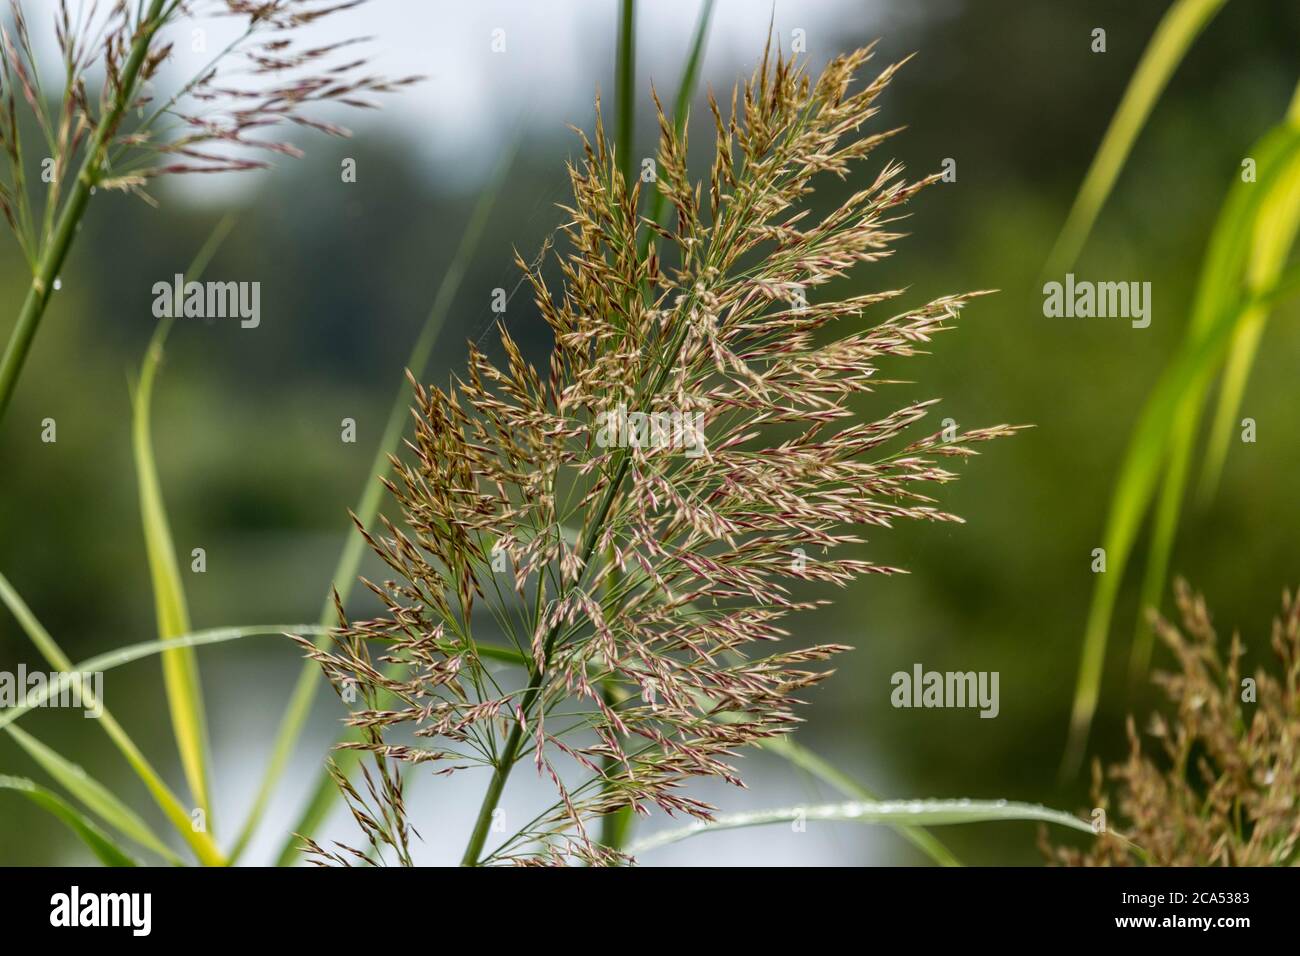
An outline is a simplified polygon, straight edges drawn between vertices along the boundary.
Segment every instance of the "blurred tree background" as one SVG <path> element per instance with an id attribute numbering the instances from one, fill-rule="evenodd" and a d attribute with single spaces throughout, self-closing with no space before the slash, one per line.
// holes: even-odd
<path id="1" fill-rule="evenodd" d="M 1164 2 L 823 2 L 756 4 L 719 3 L 702 78 L 721 93 L 753 68 L 770 15 L 783 45 L 802 27 L 813 66 L 880 35 L 879 65 L 918 52 L 888 91 L 879 128 L 908 125 L 875 159 L 901 158 L 916 177 L 955 159 L 957 179 L 926 190 L 913 205 L 897 255 L 853 274 L 852 293 L 906 286 L 908 304 L 969 289 L 994 289 L 904 372 L 920 382 L 883 389 L 863 412 L 894 408 L 906 398 L 942 397 L 936 414 L 970 427 L 1007 421 L 1037 426 L 965 463 L 942 503 L 968 523 L 904 527 L 871 539 L 862 554 L 912 570 L 832 594 L 836 605 L 799 619 L 800 638 L 853 644 L 834 677 L 813 693 L 803 741 L 884 795 L 1021 799 L 1076 810 L 1089 806 L 1086 777 L 1057 781 L 1099 539 L 1115 473 L 1137 411 L 1180 339 L 1209 228 L 1251 142 L 1284 114 L 1297 78 L 1300 8 L 1290 0 L 1231 0 L 1196 45 L 1157 107 L 1075 271 L 1080 278 L 1153 283 L 1153 324 L 1141 331 L 1123 320 L 1044 318 L 1040 271 L 1107 122 L 1164 7 Z M 128 386 L 154 328 L 152 286 L 182 271 L 221 216 L 234 211 L 237 226 L 208 270 L 208 278 L 262 282 L 262 326 L 181 321 L 171 336 L 154 404 L 154 442 L 179 554 L 206 548 L 207 573 L 185 574 L 195 626 L 315 619 L 406 358 L 487 174 L 514 135 L 521 146 L 437 347 L 430 379 L 441 382 L 464 367 L 465 344 L 490 328 L 492 289 L 516 287 L 513 249 L 530 259 L 562 217 L 572 124 L 591 129 L 591 91 L 613 92 L 614 3 L 557 3 L 552 35 L 573 35 L 561 49 L 531 48 L 524 3 L 488 2 L 471 14 L 434 2 L 408 31 L 404 4 L 390 2 L 372 27 L 377 55 L 397 42 L 430 82 L 365 120 L 351 141 L 304 140 L 309 156 L 271 171 L 161 188 L 158 209 L 122 194 L 97 197 L 0 435 L 0 567 L 75 660 L 155 634 L 131 454 Z M 1295 539 L 1300 503 L 1290 483 L 1300 463 L 1294 390 L 1300 311 L 1293 303 L 1274 316 L 1242 409 L 1259 423 L 1257 444 L 1233 443 L 1222 488 L 1211 508 L 1187 513 L 1172 566 L 1212 599 L 1224 637 L 1239 628 L 1255 661 L 1281 588 L 1300 584 Z M 242 816 L 299 663 L 289 643 L 268 638 L 202 650 L 218 780 L 218 826 Z M 894 834 L 841 824 L 806 834 L 738 831 L 680 845 L 655 857 L 659 862 L 923 862 Z M 649 82 L 671 101 L 695 4 L 640 5 L 637 155 L 652 155 Z M 929 669 L 1000 671 L 1001 714 L 892 709 L 890 675 L 917 663 Z M 106 676 L 107 702 L 173 779 L 179 780 L 155 658 Z M 1137 610 L 1134 574 L 1118 610 L 1092 752 L 1110 760 L 1124 753 L 1123 715 L 1145 715 L 1155 695 L 1126 685 L 1127 642 Z M 76 841 L 36 809 L 11 798 L 0 804 L 0 863 L 86 860 Z M 253 860 L 263 861 L 310 785 L 340 712 L 325 693 Z M 143 791 L 79 718 L 51 711 L 26 718 L 53 744 L 128 795 Z M 988 823 L 938 832 L 967 863 L 1038 863 L 1032 826 Z M 710 791 L 726 809 L 834 795 L 768 755 L 745 758 L 750 792 Z M 512 74 L 472 99 L 465 79 L 446 76 L 436 50 L 453 46 L 486 63 L 490 25 L 506 28 L 511 51 L 482 69 Z M 427 143 L 457 138 L 456 103 L 497 102 L 491 134 L 479 134 L 476 159 Z M 504 320 L 535 361 L 544 359 L 548 336 L 524 293 L 512 298 Z M 0 670 L 39 662 L 10 617 L 0 614 Z M 12 316 L 28 282 L 13 245 L 0 260 L 0 292 Z M 568 76 L 566 96 L 530 97 L 540 61 Z M 35 773 L 20 749 L 0 739 L 0 772 Z M 700 97 L 692 127 L 698 162 L 712 137 Z M 416 792 L 444 810 L 458 799 L 425 780 Z M 862 183 L 829 181 L 815 202 L 828 204 Z M 339 441 L 341 419 L 357 420 L 357 443 Z M 57 444 L 40 442 L 42 419 L 57 420 Z M 1107 30 L 1107 52 L 1090 51 L 1093 28 Z M 344 157 L 357 160 L 357 183 L 340 178 Z"/>

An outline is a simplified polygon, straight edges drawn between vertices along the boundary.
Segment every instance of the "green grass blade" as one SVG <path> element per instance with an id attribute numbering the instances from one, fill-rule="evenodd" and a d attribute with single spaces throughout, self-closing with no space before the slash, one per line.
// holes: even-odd
<path id="1" fill-rule="evenodd" d="M 1139 134 L 1161 94 L 1198 35 L 1225 4 L 1227 0 L 1175 0 L 1162 18 L 1144 52 L 1089 168 L 1063 228 L 1048 259 L 1045 274 L 1055 275 L 1068 270 L 1076 260 Z"/>
<path id="2" fill-rule="evenodd" d="M 147 350 L 132 401 L 132 444 L 137 473 L 139 500 L 159 636 L 165 640 L 191 632 L 188 609 L 153 452 L 150 418 L 152 391 L 171 320 L 160 322 Z M 179 647 L 162 655 L 164 683 L 174 734 L 191 795 L 205 816 L 210 831 L 213 824 L 208 775 L 208 746 L 206 719 L 196 655 L 190 647 Z M 234 226 L 234 217 L 228 216 L 220 220 L 186 270 L 186 278 L 199 278 Z"/>
<path id="3" fill-rule="evenodd" d="M 434 347 L 479 244 L 513 162 L 517 142 L 502 155 L 490 181 L 475 206 L 455 254 L 445 274 L 405 367 L 417 378 L 424 377 Z M 232 852 L 235 859 L 243 852 L 254 833 L 304 727 L 321 680 L 319 669 L 313 662 L 305 662 L 277 732 L 267 769 Z M 354 515 L 368 529 L 376 518 L 384 491 L 383 482 L 391 469 L 389 457 L 396 452 L 408 419 L 412 392 L 408 381 L 403 376 Z M 334 623 L 333 594 L 335 590 L 345 604 L 353 588 L 365 547 L 363 537 L 354 528 L 349 531 L 332 580 L 332 586 L 323 603 L 320 624 L 327 627 Z M 311 834 L 324 816 L 312 813 L 323 791 L 335 789 L 327 772 L 321 770 L 311 800 L 292 833 Z M 292 836 L 285 842 L 280 858 L 291 858 L 297 853 L 297 844 Z"/>
<path id="4" fill-rule="evenodd" d="M 838 790 L 844 795 L 859 801 L 874 802 L 879 800 L 879 796 L 843 772 L 815 753 L 801 746 L 788 736 L 769 738 L 758 743 L 762 748 L 783 758 Z M 893 822 L 891 826 L 902 836 L 931 858 L 936 863 L 943 866 L 958 867 L 962 865 L 944 844 L 922 827 Z"/>
<path id="5" fill-rule="evenodd" d="M 1201 336 L 1216 315 L 1232 315 L 1233 337 L 1226 365 L 1219 408 L 1211 433 L 1202 485 L 1203 500 L 1207 500 L 1226 456 L 1227 443 L 1261 333 L 1272 304 L 1263 296 L 1278 285 L 1300 221 L 1300 124 L 1295 117 L 1269 133 L 1252 151 L 1264 171 L 1256 183 L 1237 183 L 1228 206 L 1232 224 L 1207 254 L 1188 335 Z M 1185 397 L 1170 438 L 1170 459 L 1157 511 L 1141 595 L 1140 609 L 1160 607 L 1202 410 L 1213 381 L 1207 379 Z M 1130 681 L 1137 682 L 1147 673 L 1155 636 L 1143 613 L 1139 615 L 1130 660 Z M 1239 294 L 1243 288 L 1252 301 L 1242 305 Z"/>
<path id="6" fill-rule="evenodd" d="M 109 866 L 118 867 L 133 867 L 138 864 L 83 815 L 54 793 L 36 784 L 29 779 L 0 775 L 0 789 L 13 791 L 21 794 L 62 821 L 84 842 L 100 861 Z"/>
<path id="7" fill-rule="evenodd" d="M 908 800 L 904 801 L 859 801 L 835 804 L 807 805 L 771 810 L 718 815 L 711 821 L 697 821 L 685 827 L 659 832 L 633 845 L 628 852 L 634 856 L 701 834 L 723 830 L 801 821 L 833 821 L 902 826 L 940 826 L 995 821 L 1033 821 L 1046 822 L 1088 833 L 1094 832 L 1090 824 L 1069 814 L 1034 804 L 1004 801 L 943 800 Z"/>
<path id="8" fill-rule="evenodd" d="M 1166 458 L 1169 435 L 1184 394 L 1204 389 L 1225 353 L 1232 327 L 1222 323 L 1209 339 L 1196 348 L 1184 349 L 1174 364 L 1162 376 L 1133 433 L 1113 496 L 1103 541 L 1107 557 L 1106 572 L 1098 575 L 1086 624 L 1069 737 L 1062 765 L 1062 775 L 1071 776 L 1081 764 L 1099 694 L 1106 645 L 1119 586 L 1143 517 L 1152 500 Z"/>
<path id="9" fill-rule="evenodd" d="M 154 597 L 158 633 L 164 641 L 190 632 L 189 613 L 154 458 L 150 425 L 150 406 L 153 386 L 170 322 L 161 323 L 148 349 L 133 400 L 133 445 L 144 536 Z M 177 647 L 162 654 L 163 678 L 174 734 L 191 795 L 211 823 L 212 819 L 207 765 L 208 748 L 206 722 L 196 656 L 192 648 Z"/>
<path id="10" fill-rule="evenodd" d="M 1270 302 L 1242 303 L 1242 289 L 1259 293 L 1278 279 L 1272 272 L 1265 283 L 1247 281 L 1257 225 L 1268 206 L 1269 182 L 1274 182 L 1275 170 L 1286 168 L 1297 147 L 1293 124 L 1276 127 L 1251 148 L 1262 176 L 1255 183 L 1235 182 L 1205 256 L 1187 335 L 1193 338 L 1203 337 L 1215 320 L 1236 311 L 1235 328 L 1252 325 L 1257 311 L 1268 310 Z M 1135 682 L 1147 674 L 1155 637 L 1144 611 L 1150 607 L 1160 607 L 1178 528 L 1178 521 L 1204 403 L 1213 380 L 1205 378 L 1185 396 L 1170 434 L 1170 458 L 1152 532 L 1151 549 L 1145 570 L 1130 662 L 1130 681 Z"/>
<path id="11" fill-rule="evenodd" d="M 1220 479 L 1244 393 L 1270 310 L 1260 306 L 1241 318 L 1226 366 L 1218 405 L 1213 421 L 1200 487 L 1201 501 L 1206 502 L 1213 498 Z M 1248 287 L 1257 290 L 1268 289 L 1277 283 L 1295 242 L 1297 227 L 1300 223 L 1300 157 L 1294 157 L 1265 202 L 1255 237 L 1251 264 L 1247 276 Z M 1300 86 L 1298 88 L 1287 118 L 1288 128 L 1300 130 Z"/>
<path id="12" fill-rule="evenodd" d="M 635 78 L 635 0 L 621 0 L 618 24 L 619 37 L 616 69 L 617 73 L 616 92 L 618 107 L 616 142 L 619 163 L 626 183 L 630 186 L 636 173 L 636 164 L 633 155 L 633 145 L 635 126 L 634 90 Z"/>
<path id="13" fill-rule="evenodd" d="M 46 683 L 45 688 L 27 694 L 24 703 L 0 711 L 0 729 L 3 729 L 71 684 L 79 673 L 107 671 L 134 661 L 162 654 L 177 648 L 188 648 L 226 642 L 257 635 L 312 634 L 325 633 L 327 629 L 312 625 L 256 626 L 217 628 L 167 639 L 138 643 L 100 654 L 64 668 L 58 680 Z M 83 690 L 83 697 L 90 702 L 96 700 L 88 690 Z"/>
<path id="14" fill-rule="evenodd" d="M 1071 776 L 1081 764 L 1099 693 L 1106 648 L 1117 595 L 1138 531 L 1168 464 L 1144 599 L 1157 604 L 1182 493 L 1183 457 L 1189 454 L 1202 404 L 1227 349 L 1240 315 L 1267 300 L 1273 290 L 1260 294 L 1244 286 L 1240 280 L 1249 256 L 1255 220 L 1268 187 L 1285 167 L 1286 157 L 1300 147 L 1300 134 L 1290 130 L 1273 130 L 1257 146 L 1257 183 L 1237 182 L 1229 192 L 1210 241 L 1189 329 L 1177 356 L 1159 380 L 1135 427 L 1112 497 L 1103 540 L 1107 562 L 1106 573 L 1098 575 L 1086 625 L 1069 735 L 1061 773 Z M 1150 652 L 1134 642 L 1135 660 L 1144 659 Z M 1158 573 L 1159 588 L 1152 582 Z"/>
<path id="15" fill-rule="evenodd" d="M 144 783 L 171 823 L 189 844 L 199 859 L 207 865 L 223 865 L 224 858 L 207 832 L 194 832 L 188 813 L 125 731 L 105 707 L 97 723 L 106 733 Z M 0 573 L 0 597 L 33 643 L 55 669 L 70 675 L 78 670 L 31 611 L 4 575 Z M 27 704 L 0 711 L 0 727 L 9 724 L 27 710 L 32 701 L 30 696 Z M 88 670 L 103 669 L 91 666 Z"/>
<path id="16" fill-rule="evenodd" d="M 17 726 L 12 724 L 3 728 L 49 775 L 99 819 L 129 839 L 157 854 L 171 863 L 179 865 L 182 861 L 148 826 L 140 817 L 100 783 L 85 772 L 83 768 L 71 762 Z"/>

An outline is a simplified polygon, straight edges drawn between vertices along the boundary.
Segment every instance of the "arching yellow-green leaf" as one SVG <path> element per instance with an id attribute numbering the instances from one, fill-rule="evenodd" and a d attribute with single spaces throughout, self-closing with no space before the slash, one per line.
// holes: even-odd
<path id="1" fill-rule="evenodd" d="M 139 498 L 159 636 L 165 640 L 191 631 L 186 600 L 154 458 L 150 421 L 150 406 L 153 387 L 169 322 L 161 324 L 149 347 L 133 399 L 133 447 L 137 471 Z M 192 648 L 175 648 L 162 655 L 164 682 L 174 734 L 187 782 L 198 807 L 211 819 L 207 765 L 207 741 L 206 722 L 197 662 Z"/>
<path id="2" fill-rule="evenodd" d="M 21 794 L 62 821 L 85 843 L 100 861 L 109 866 L 120 867 L 135 867 L 137 863 L 105 835 L 90 821 L 60 797 L 48 790 L 39 786 L 29 779 L 0 775 L 0 790 L 10 790 Z"/>
<path id="3" fill-rule="evenodd" d="M 1081 763 L 1099 694 L 1106 647 L 1118 592 L 1136 537 L 1164 475 L 1165 489 L 1157 520 L 1144 600 L 1155 602 L 1161 589 L 1189 455 L 1204 398 L 1222 364 L 1240 316 L 1270 298 L 1273 292 L 1255 293 L 1243 283 L 1262 200 L 1300 146 L 1300 133 L 1287 127 L 1270 131 L 1251 152 L 1258 160 L 1256 183 L 1235 182 L 1225 201 L 1209 245 L 1192 317 L 1179 352 L 1164 372 L 1135 425 L 1113 494 L 1102 541 L 1106 554 L 1106 572 L 1098 574 L 1086 624 L 1068 742 L 1062 764 L 1063 774 L 1073 774 Z M 1138 641 L 1133 654 L 1146 656 Z M 1152 594 L 1154 577 L 1161 579 Z"/>
<path id="4" fill-rule="evenodd" d="M 1070 269 L 1082 249 L 1101 209 L 1110 193 L 1137 138 L 1161 94 L 1198 35 L 1225 4 L 1227 0 L 1174 0 L 1154 32 L 1138 64 L 1084 179 L 1064 226 L 1048 259 L 1046 274 L 1054 275 Z"/>
<path id="5" fill-rule="evenodd" d="M 148 347 L 133 398 L 132 439 L 137 475 L 138 493 L 159 637 L 166 640 L 189 633 L 191 629 L 187 604 L 154 457 L 150 417 L 152 392 L 171 320 L 161 321 Z M 178 647 L 163 654 L 162 663 L 166 695 L 181 762 L 193 799 L 206 816 L 208 831 L 213 825 L 209 792 L 207 727 L 196 655 L 190 647 Z M 219 222 L 184 273 L 187 278 L 200 277 L 233 227 L 234 219 L 228 216 Z"/>
<path id="6" fill-rule="evenodd" d="M 174 864 L 181 864 L 180 858 L 156 836 L 144 821 L 104 786 L 85 772 L 83 768 L 69 761 L 15 724 L 9 724 L 4 729 L 49 775 L 101 820 L 125 836 Z"/>

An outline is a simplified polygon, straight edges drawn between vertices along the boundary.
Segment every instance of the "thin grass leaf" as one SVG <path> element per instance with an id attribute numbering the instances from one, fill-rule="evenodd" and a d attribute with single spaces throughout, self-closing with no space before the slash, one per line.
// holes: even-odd
<path id="1" fill-rule="evenodd" d="M 13 791 L 21 794 L 65 823 L 105 865 L 116 867 L 133 867 L 139 864 L 118 847 L 88 819 L 56 794 L 38 785 L 29 779 L 0 775 L 0 789 Z"/>
<path id="2" fill-rule="evenodd" d="M 152 390 L 172 320 L 161 320 L 148 347 L 132 399 L 132 437 L 142 521 L 159 635 L 165 640 L 191 632 L 187 604 L 154 457 L 150 419 Z M 164 682 L 175 739 L 191 794 L 211 827 L 213 821 L 207 768 L 209 747 L 205 714 L 197 658 L 191 648 L 178 648 L 162 656 Z M 234 224 L 228 216 L 219 223 L 185 273 L 187 279 L 200 276 Z"/>
<path id="3" fill-rule="evenodd" d="M 68 760 L 16 725 L 10 724 L 3 729 L 57 782 L 103 822 L 129 839 L 159 855 L 170 863 L 180 865 L 182 861 L 149 827 L 140 817 L 103 785 L 86 773 L 84 769 Z"/>
<path id="4" fill-rule="evenodd" d="M 1054 275 L 1068 270 L 1076 260 L 1137 138 L 1165 87 L 1199 34 L 1225 4 L 1227 0 L 1175 0 L 1159 23 L 1138 64 L 1084 179 L 1065 224 L 1048 259 L 1045 274 Z"/>
<path id="5" fill-rule="evenodd" d="M 698 821 L 684 827 L 662 831 L 634 844 L 628 851 L 633 857 L 700 834 L 732 829 L 804 821 L 853 822 L 871 824 L 938 826 L 997 821 L 1036 821 L 1050 823 L 1089 833 L 1093 832 L 1090 824 L 1067 813 L 1034 804 L 1005 801 L 958 800 L 861 801 L 819 805 L 806 805 L 762 811 L 718 815 L 711 821 Z"/>
<path id="6" fill-rule="evenodd" d="M 215 628 L 167 639 L 143 642 L 115 649 L 87 659 L 77 664 L 67 664 L 58 680 L 47 682 L 44 688 L 27 694 L 24 703 L 0 711 L 0 730 L 5 728 L 27 712 L 37 707 L 72 683 L 80 673 L 107 671 L 135 661 L 161 654 L 177 648 L 189 648 L 227 642 L 257 635 L 273 635 L 282 636 L 326 633 L 326 629 L 313 625 L 256 625 L 252 626 Z M 89 700 L 95 700 L 84 689 L 82 694 Z M 0 585 L 4 577 L 0 574 Z"/>
<path id="7" fill-rule="evenodd" d="M 1215 318 L 1237 309 L 1234 338 L 1239 341 L 1242 329 L 1255 325 L 1258 316 L 1266 315 L 1272 305 L 1260 295 L 1279 282 L 1280 262 L 1257 282 L 1249 276 L 1260 222 L 1273 216 L 1275 205 L 1269 198 L 1288 166 L 1296 160 L 1300 145 L 1288 123 L 1272 130 L 1252 147 L 1250 155 L 1256 158 L 1258 177 L 1256 183 L 1236 182 L 1230 192 L 1207 253 L 1193 306 L 1187 334 L 1192 337 L 1202 337 Z M 1154 640 L 1144 612 L 1148 607 L 1160 607 L 1202 410 L 1213 381 L 1208 376 L 1186 395 L 1171 429 L 1169 459 L 1152 532 L 1130 659 L 1130 681 L 1135 684 L 1146 675 Z M 1241 292 L 1243 288 L 1254 293 L 1258 301 L 1242 305 Z"/>
<path id="8" fill-rule="evenodd" d="M 1162 580 L 1176 511 L 1171 503 L 1180 501 L 1186 462 L 1203 398 L 1232 338 L 1239 316 L 1269 299 L 1273 290 L 1255 293 L 1232 279 L 1242 275 L 1262 198 L 1285 163 L 1285 157 L 1300 147 L 1300 135 L 1288 130 L 1271 132 L 1258 146 L 1257 184 L 1236 183 L 1227 197 L 1211 239 L 1194 312 L 1178 356 L 1166 370 L 1144 408 L 1133 433 L 1112 497 L 1103 543 L 1106 554 L 1106 572 L 1098 576 L 1086 625 L 1069 735 L 1061 770 L 1071 776 L 1080 766 L 1097 703 L 1109 632 L 1120 584 L 1142 522 L 1153 499 L 1163 471 L 1167 485 L 1158 520 L 1144 598 L 1152 600 L 1151 579 L 1157 571 Z M 1143 653 L 1135 642 L 1135 653 Z"/>
<path id="9" fill-rule="evenodd" d="M 1220 479 L 1245 389 L 1269 313 L 1269 309 L 1261 307 L 1250 318 L 1241 320 L 1225 369 L 1218 405 L 1211 429 L 1200 485 L 1200 498 L 1203 503 L 1213 498 Z M 1288 168 L 1273 188 L 1265 206 L 1268 215 L 1262 217 L 1257 230 L 1248 281 L 1254 289 L 1268 289 L 1277 283 L 1295 241 L 1297 226 L 1300 222 L 1300 158 L 1293 157 Z M 1292 129 L 1300 129 L 1300 86 L 1297 86 L 1285 124 Z"/>
<path id="10" fill-rule="evenodd" d="M 474 207 L 455 254 L 442 279 L 432 305 L 405 366 L 418 380 L 426 375 L 429 359 L 469 266 L 479 246 L 488 221 L 513 164 L 518 145 L 517 139 L 500 159 L 490 181 Z M 265 808 L 299 738 L 322 680 L 318 666 L 309 661 L 304 664 L 277 733 L 268 767 L 232 853 L 236 858 L 242 854 L 264 815 Z M 384 483 L 391 471 L 391 457 L 397 450 L 410 415 L 411 385 L 403 376 L 390 409 L 388 420 L 354 514 L 355 521 L 368 530 L 374 522 L 384 493 Z M 334 622 L 334 593 L 345 605 L 355 585 L 360 562 L 367 546 L 356 527 L 350 528 L 321 611 L 320 624 L 325 627 Z M 322 769 L 307 805 L 290 833 L 311 836 L 338 795 L 331 774 Z M 299 841 L 291 835 L 282 846 L 277 865 L 286 865 L 298 855 Z M 335 758 L 344 774 L 356 761 L 349 751 L 340 751 Z"/>

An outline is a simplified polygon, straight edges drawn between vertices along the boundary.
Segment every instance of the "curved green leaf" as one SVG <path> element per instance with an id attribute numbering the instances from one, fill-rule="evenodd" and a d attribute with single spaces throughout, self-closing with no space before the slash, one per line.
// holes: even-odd
<path id="1" fill-rule="evenodd" d="M 151 395 L 170 321 L 165 319 L 159 326 L 148 349 L 133 400 L 133 446 L 138 478 L 138 491 L 159 635 L 164 641 L 185 634 L 191 630 L 187 605 L 153 453 L 150 422 Z M 162 656 L 164 682 L 173 730 L 185 775 L 194 800 L 211 820 L 208 774 L 208 745 L 205 713 L 196 656 L 190 647 L 168 649 Z"/>
<path id="2" fill-rule="evenodd" d="M 788 736 L 768 738 L 758 743 L 760 747 L 783 758 L 838 790 L 843 794 L 859 801 L 872 802 L 880 801 L 878 795 L 835 767 L 817 754 L 800 745 Z M 925 829 L 892 820 L 889 824 L 902 836 L 941 866 L 958 867 L 962 864 L 943 843 Z"/>
<path id="3" fill-rule="evenodd" d="M 132 397 L 132 443 L 137 472 L 139 500 L 159 636 L 165 641 L 191 632 L 188 609 L 154 456 L 150 420 L 152 390 L 172 319 L 160 322 L 145 354 L 138 384 Z M 197 659 L 191 647 L 176 647 L 163 655 L 163 675 L 173 730 L 191 794 L 206 816 L 210 829 L 212 821 L 207 764 L 209 749 L 207 730 Z M 187 279 L 200 277 L 234 226 L 234 217 L 228 215 L 218 222 L 184 273 Z"/>
<path id="4" fill-rule="evenodd" d="M 92 823 L 60 797 L 48 790 L 39 786 L 29 779 L 0 775 L 0 788 L 18 792 L 65 823 L 90 849 L 105 865 L 117 867 L 133 867 L 138 864 L 106 836 Z"/>
<path id="5" fill-rule="evenodd" d="M 1266 306 L 1261 306 L 1239 320 L 1238 327 L 1226 365 L 1218 406 L 1212 424 L 1200 488 L 1201 501 L 1207 501 L 1213 497 L 1225 462 L 1231 436 L 1236 430 L 1235 422 L 1270 309 Z M 1272 187 L 1253 238 L 1251 262 L 1247 274 L 1247 285 L 1257 291 L 1276 286 L 1295 242 L 1297 229 L 1300 224 L 1300 156 L 1293 155 L 1286 169 Z M 1287 126 L 1293 130 L 1300 129 L 1300 86 L 1298 86 L 1287 116 Z"/>
<path id="6" fill-rule="evenodd" d="M 182 861 L 148 826 L 144 821 L 105 787 L 86 773 L 82 767 L 71 762 L 17 726 L 10 723 L 3 729 L 56 781 L 75 797 L 92 813 L 123 835 L 178 866 Z"/>
<path id="7" fill-rule="evenodd" d="M 1063 228 L 1048 259 L 1045 274 L 1054 275 L 1068 270 L 1077 258 L 1139 134 L 1156 102 L 1198 35 L 1225 4 L 1227 0 L 1175 0 L 1158 25 L 1144 52 L 1089 168 Z"/>
<path id="8" fill-rule="evenodd" d="M 731 829 L 810 820 L 851 822 L 900 826 L 937 826 L 996 821 L 1042 821 L 1089 833 L 1093 832 L 1090 824 L 1069 814 L 1039 805 L 1006 801 L 978 801 L 959 799 L 949 800 L 859 801 L 835 804 L 807 805 L 771 810 L 718 815 L 711 821 L 697 821 L 685 827 L 662 831 L 634 844 L 628 852 L 634 856 L 701 834 Z"/>
<path id="9" fill-rule="evenodd" d="M 178 648 L 189 648 L 227 642 L 252 636 L 296 634 L 300 635 L 325 633 L 329 629 L 314 625 L 256 625 L 240 627 L 214 628 L 172 638 L 129 645 L 89 658 L 78 664 L 65 667 L 60 679 L 47 683 L 43 689 L 28 694 L 25 703 L 0 711 L 0 729 L 4 728 L 30 710 L 41 705 L 50 697 L 59 693 L 81 673 L 106 671 L 134 661 L 165 653 Z"/>
<path id="10" fill-rule="evenodd" d="M 1236 182 L 1226 198 L 1209 245 L 1192 317 L 1179 352 L 1158 381 L 1136 424 L 1114 490 L 1103 539 L 1107 565 L 1105 573 L 1098 575 L 1086 624 L 1069 737 L 1062 765 L 1062 774 L 1073 774 L 1081 763 L 1098 698 L 1107 642 L 1119 587 L 1140 528 L 1164 471 L 1167 488 L 1159 512 L 1144 600 L 1158 601 L 1183 486 L 1182 481 L 1204 398 L 1223 360 L 1241 315 L 1271 299 L 1274 290 L 1260 291 L 1242 283 L 1262 202 L 1291 156 L 1300 150 L 1300 131 L 1282 127 L 1267 134 L 1252 152 L 1257 158 L 1257 183 Z M 1160 580 L 1156 595 L 1149 593 L 1156 574 Z M 1133 653 L 1146 656 L 1137 641 Z"/>

